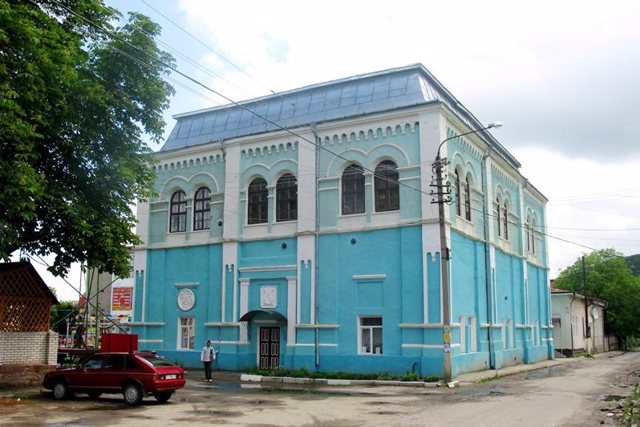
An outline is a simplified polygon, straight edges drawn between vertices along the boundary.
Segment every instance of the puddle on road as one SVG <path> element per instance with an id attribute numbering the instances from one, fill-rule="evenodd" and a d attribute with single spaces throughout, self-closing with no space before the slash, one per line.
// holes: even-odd
<path id="1" fill-rule="evenodd" d="M 249 383 L 227 382 L 217 382 L 212 385 L 192 385 L 192 387 L 215 390 L 226 394 L 247 393 L 245 394 L 258 393 L 291 394 L 306 397 L 315 397 L 319 398 L 332 397 L 340 397 L 369 396 L 372 394 L 348 390 L 343 391 L 331 390 L 325 390 L 307 385 L 298 387 L 290 385 L 276 384 L 261 384 Z M 376 396 L 384 396 L 381 394 L 376 394 Z"/>

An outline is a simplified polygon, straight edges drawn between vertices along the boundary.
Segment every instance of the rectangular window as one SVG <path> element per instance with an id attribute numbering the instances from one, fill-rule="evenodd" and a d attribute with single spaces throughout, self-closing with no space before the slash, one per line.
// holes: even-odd
<path id="1" fill-rule="evenodd" d="M 383 354 L 382 329 L 382 317 L 361 317 L 359 320 L 359 329 L 358 333 L 359 343 L 359 354 Z"/>
<path id="2" fill-rule="evenodd" d="M 194 317 L 184 317 L 179 319 L 179 328 L 178 345 L 178 349 L 194 349 L 195 327 Z"/>

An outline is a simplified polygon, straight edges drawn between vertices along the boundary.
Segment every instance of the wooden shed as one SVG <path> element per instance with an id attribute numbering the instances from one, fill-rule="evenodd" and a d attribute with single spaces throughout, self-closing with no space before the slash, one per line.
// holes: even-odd
<path id="1" fill-rule="evenodd" d="M 51 306 L 59 302 L 31 264 L 25 261 L 12 263 L 0 263 L 0 387 L 40 383 L 43 372 L 54 368 L 57 360 L 58 340 L 57 334 L 49 330 Z"/>
<path id="2" fill-rule="evenodd" d="M 0 332 L 41 332 L 49 330 L 51 305 L 58 303 L 57 299 L 33 267 L 28 261 L 10 263 L 0 263 Z"/>

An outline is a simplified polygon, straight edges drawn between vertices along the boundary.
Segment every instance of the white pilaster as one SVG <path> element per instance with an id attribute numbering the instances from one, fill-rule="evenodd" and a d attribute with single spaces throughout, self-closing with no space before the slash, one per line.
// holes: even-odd
<path id="1" fill-rule="evenodd" d="M 240 189 L 240 155 L 241 149 L 239 145 L 230 145 L 226 148 L 225 161 L 225 177 L 224 200 L 223 223 L 223 240 L 237 239 L 239 231 L 239 214 L 240 205 L 239 201 Z"/>
<path id="2" fill-rule="evenodd" d="M 141 316 L 140 321 L 144 322 L 146 318 L 146 310 L 147 276 L 146 271 L 148 251 L 144 249 L 140 250 L 135 248 L 133 258 L 133 286 L 134 288 L 132 305 L 134 308 L 136 303 L 135 298 L 135 289 L 137 286 L 137 276 L 142 275 L 141 308 Z"/>
<path id="3" fill-rule="evenodd" d="M 303 265 L 310 266 L 311 291 L 310 300 L 310 312 L 313 320 L 314 318 L 315 290 L 315 235 L 300 235 L 297 239 L 297 273 L 296 296 L 296 300 L 295 323 L 300 323 L 301 319 L 301 274 Z M 293 312 L 289 312 L 289 317 L 291 318 Z"/>
<path id="4" fill-rule="evenodd" d="M 520 208 L 519 216 L 521 224 L 520 225 L 520 252 L 522 256 L 523 286 L 524 286 L 523 299 L 524 316 L 525 324 L 529 324 L 528 285 L 528 276 L 527 259 L 528 253 L 527 249 L 526 234 L 525 230 L 523 226 L 523 222 L 526 222 L 526 213 L 524 201 L 524 190 L 523 183 L 519 181 L 518 187 L 520 203 L 519 210 Z"/>
<path id="5" fill-rule="evenodd" d="M 316 228 L 316 223 L 315 219 L 316 215 L 316 146 L 304 140 L 299 140 L 298 144 L 298 215 L 297 224 L 299 233 L 303 233 L 314 232 Z M 310 141 L 315 141 L 315 137 L 310 131 L 300 134 Z"/>
<path id="6" fill-rule="evenodd" d="M 224 242 L 222 248 L 223 255 L 222 264 L 221 298 L 221 321 L 226 322 L 226 297 L 227 299 L 226 291 L 227 285 L 226 281 L 227 275 L 227 271 L 233 271 L 233 284 L 232 282 L 233 292 L 232 298 L 233 304 L 233 313 L 234 317 L 231 321 L 236 321 L 237 317 L 236 308 L 237 301 L 236 290 L 237 282 L 236 278 L 237 270 L 237 242 Z"/>
<path id="7" fill-rule="evenodd" d="M 294 318 L 296 311 L 296 292 L 297 278 L 294 276 L 290 277 L 287 277 L 287 314 L 288 319 L 287 326 L 287 346 L 295 346 L 296 342 L 295 329 L 295 322 Z"/>
<path id="8" fill-rule="evenodd" d="M 138 200 L 137 205 L 137 212 L 136 217 L 138 221 L 135 228 L 135 231 L 142 241 L 141 246 L 145 246 L 148 244 L 149 226 L 149 203 L 145 201 Z"/>
<path id="9" fill-rule="evenodd" d="M 249 287 L 250 279 L 246 278 L 239 279 L 240 285 L 240 317 L 248 312 L 248 307 Z M 248 337 L 247 322 L 240 322 L 239 341 L 244 343 L 248 341 Z M 232 320 L 236 321 L 236 317 Z"/>

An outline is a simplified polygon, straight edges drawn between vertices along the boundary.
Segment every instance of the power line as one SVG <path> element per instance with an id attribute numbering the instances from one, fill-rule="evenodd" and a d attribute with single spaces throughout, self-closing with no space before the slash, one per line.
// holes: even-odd
<path id="1" fill-rule="evenodd" d="M 152 61 L 161 65 L 208 91 L 226 100 L 230 103 L 237 107 L 247 111 L 252 114 L 277 128 L 305 141 L 337 158 L 339 158 L 349 163 L 354 162 L 340 154 L 333 152 L 316 141 L 312 141 L 307 138 L 280 124 L 263 116 L 244 105 L 252 101 L 238 102 L 227 96 L 211 88 L 197 79 L 179 70 L 170 64 L 165 62 L 146 52 L 115 34 L 111 31 L 99 25 L 57 1 L 53 0 L 54 3 L 93 26 L 98 30 L 114 39 L 119 41 L 132 48 L 147 57 Z M 369 172 L 375 177 L 418 192 L 432 197 L 434 195 L 423 190 L 404 183 L 396 179 L 390 178 L 366 167 L 359 165 L 360 168 Z M 592 250 L 597 250 L 588 246 L 551 235 L 538 228 L 535 232 L 551 238 L 569 243 Z M 475 208 L 471 207 L 471 209 L 477 212 L 481 212 L 484 216 L 498 218 L 493 215 Z M 522 228 L 530 224 L 522 224 L 507 220 L 507 222 Z M 140 60 L 140 58 L 134 58 L 139 63 L 150 68 L 150 64 Z M 182 30 L 186 33 L 195 38 L 198 42 L 203 43 L 184 30 Z M 134 60 L 129 53 L 126 56 Z M 140 0 L 150 7 L 144 0 Z M 231 63 L 236 68 L 235 64 Z"/>
<path id="2" fill-rule="evenodd" d="M 313 141 L 278 123 L 252 110 L 244 105 L 251 101 L 246 101 L 242 103 L 236 101 L 218 91 L 213 89 L 196 79 L 182 72 L 170 64 L 152 55 L 123 39 L 112 32 L 55 0 L 51 0 L 56 4 L 93 26 L 100 31 L 114 39 L 119 41 L 136 50 L 155 62 L 167 68 L 208 91 L 218 95 L 237 107 L 249 112 L 250 113 L 281 130 L 301 139 L 326 152 L 349 163 L 354 163 L 352 160 L 330 150 L 317 142 Z M 431 194 L 404 183 L 398 180 L 391 179 L 366 167 L 359 165 L 362 169 L 371 173 L 378 178 L 422 193 L 431 196 Z"/>
<path id="3" fill-rule="evenodd" d="M 144 0 L 139 0 L 148 7 L 153 10 L 184 33 L 197 42 L 205 48 L 233 67 L 239 71 L 244 74 L 252 80 L 262 86 L 270 92 L 275 95 L 280 96 L 278 94 L 267 86 L 256 79 L 234 63 L 202 41 L 198 38 L 186 30 L 181 26 Z"/>

